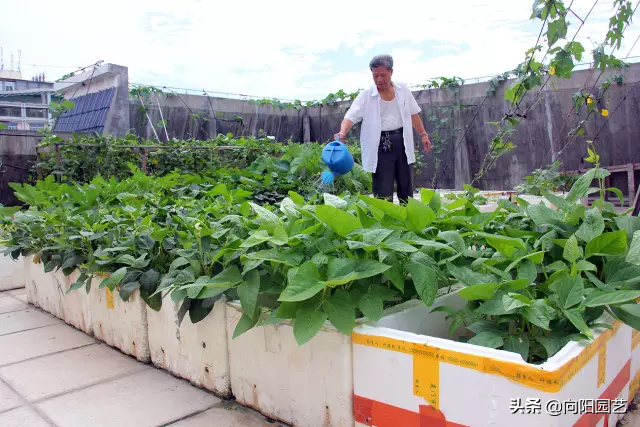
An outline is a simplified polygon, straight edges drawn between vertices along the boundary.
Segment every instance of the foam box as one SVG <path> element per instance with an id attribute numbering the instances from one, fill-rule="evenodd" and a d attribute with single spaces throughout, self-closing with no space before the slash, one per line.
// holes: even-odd
<path id="1" fill-rule="evenodd" d="M 555 427 L 584 426 L 613 427 L 624 415 L 629 394 L 630 379 L 636 377 L 637 363 L 632 375 L 632 328 L 615 322 L 613 330 L 603 328 L 594 330 L 595 340 L 569 343 L 541 366 L 525 363 L 519 354 L 459 342 L 447 338 L 450 321 L 445 321 L 445 313 L 428 313 L 436 306 L 445 305 L 461 309 L 466 302 L 454 292 L 439 298 L 431 308 L 418 301 L 406 303 L 403 309 L 384 317 L 374 324 L 357 326 L 353 334 L 354 394 L 354 409 L 356 425 L 385 427 L 395 425 L 406 427 L 473 427 L 482 426 Z M 615 408 L 581 406 L 581 402 L 598 405 L 597 399 L 606 399 L 600 406 L 620 398 Z"/>
<path id="2" fill-rule="evenodd" d="M 44 264 L 38 262 L 37 256 L 31 255 L 24 258 L 23 267 L 25 274 L 26 283 L 25 290 L 26 298 L 29 303 L 47 312 L 60 319 L 64 318 L 63 317 L 62 301 L 64 293 L 60 282 L 56 280 L 55 274 L 52 272 L 45 273 L 44 268 Z"/>
<path id="3" fill-rule="evenodd" d="M 295 341 L 292 324 L 285 322 L 275 325 L 257 327 L 234 339 L 233 332 L 242 314 L 240 306 L 237 302 L 228 302 L 227 307 L 227 329 L 231 385 L 232 392 L 239 403 L 253 408 L 267 416 L 298 427 L 312 427 L 323 426 L 342 427 L 353 426 L 353 382 L 351 338 L 341 333 L 327 323 L 313 339 L 301 346 Z"/>
<path id="4" fill-rule="evenodd" d="M 89 309 L 91 313 L 91 319 L 94 337 L 113 347 L 117 348 L 123 352 L 132 356 L 143 362 L 149 362 L 150 358 L 146 304 L 141 298 L 138 290 L 134 291 L 126 302 L 120 298 L 117 289 L 111 292 L 107 287 L 100 289 L 99 285 L 107 276 L 94 277 L 89 295 Z"/>
<path id="5" fill-rule="evenodd" d="M 24 264 L 23 259 L 13 260 L 11 257 L 0 254 L 0 292 L 21 288 L 25 287 Z"/>
<path id="6" fill-rule="evenodd" d="M 194 325 L 191 321 L 188 312 L 184 317 L 182 323 L 178 327 L 178 312 L 182 302 L 178 303 L 173 302 L 169 297 L 163 301 L 161 311 L 156 311 L 147 306 L 147 315 L 150 357 L 154 365 L 190 382 L 196 386 L 209 390 L 220 397 L 227 398 L 231 396 L 229 373 L 229 356 L 228 352 L 225 302 L 221 300 L 217 301 L 208 316 Z"/>

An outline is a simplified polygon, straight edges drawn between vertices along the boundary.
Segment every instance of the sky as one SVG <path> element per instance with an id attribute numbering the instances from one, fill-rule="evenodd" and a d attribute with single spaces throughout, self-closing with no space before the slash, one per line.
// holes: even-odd
<path id="1" fill-rule="evenodd" d="M 374 55 L 386 53 L 394 57 L 394 80 L 419 85 L 439 76 L 470 78 L 496 75 L 514 68 L 524 60 L 524 52 L 535 44 L 542 22 L 530 20 L 532 0 L 364 1 L 325 0 L 316 2 L 246 0 L 238 3 L 200 0 L 135 0 L 111 0 L 92 10 L 91 2 L 71 0 L 61 3 L 30 0 L 28 10 L 23 1 L 1 0 L 2 10 L 23 10 L 18 18 L 3 17 L 0 32 L 5 68 L 9 68 L 11 52 L 16 60 L 21 49 L 21 68 L 25 79 L 44 71 L 48 80 L 54 80 L 69 72 L 100 60 L 128 67 L 130 83 L 222 92 L 286 99 L 315 100 L 341 89 L 349 93 L 372 84 L 368 63 Z M 594 43 L 603 42 L 613 10 L 613 0 L 599 1 L 575 40 L 582 42 L 590 59 Z M 624 43 L 617 56 L 624 58 L 640 34 L 640 25 L 632 25 L 625 33 Z M 595 0 L 573 0 L 572 11 L 584 19 Z M 581 23 L 571 15 L 568 35 L 572 38 Z M 630 54 L 640 56 L 639 42 Z"/>

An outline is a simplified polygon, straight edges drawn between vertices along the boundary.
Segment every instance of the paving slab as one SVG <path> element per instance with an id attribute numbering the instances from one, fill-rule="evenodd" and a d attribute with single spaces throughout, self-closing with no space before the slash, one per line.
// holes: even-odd
<path id="1" fill-rule="evenodd" d="M 9 427 L 50 427 L 52 426 L 32 409 L 26 406 L 3 413 L 0 414 L 0 426 Z"/>
<path id="2" fill-rule="evenodd" d="M 146 365 L 138 363 L 133 359 L 103 344 L 95 344 L 89 346 L 50 355 L 0 368 L 0 378 L 8 384 L 28 401 L 33 402 L 72 391 L 112 379 L 120 377 L 151 368 Z"/>
<path id="3" fill-rule="evenodd" d="M 8 335 L 0 336 L 0 366 L 23 361 L 33 358 L 53 353 L 80 347 L 95 343 L 94 339 L 64 324 L 63 323 Z"/>
<path id="4" fill-rule="evenodd" d="M 0 315 L 0 336 L 13 333 L 62 323 L 54 317 L 48 314 L 33 308 L 7 313 Z"/>
<path id="5" fill-rule="evenodd" d="M 25 295 L 26 293 L 26 291 L 24 287 L 18 289 L 7 291 L 11 296 L 18 296 Z"/>
<path id="6" fill-rule="evenodd" d="M 1 382 L 0 383 L 0 413 L 4 412 L 17 407 L 21 406 L 26 403 L 21 397 L 11 390 L 8 386 Z M 1 422 L 0 425 L 4 425 Z"/>
<path id="7" fill-rule="evenodd" d="M 71 427 L 84 426 L 99 427 L 103 426 L 134 427 L 157 426 L 181 419 L 196 412 L 206 410 L 221 400 L 209 393 L 193 387 L 185 381 L 176 378 L 156 369 L 150 369 L 123 378 L 96 385 L 35 404 L 39 409 L 59 427 Z"/>
<path id="8" fill-rule="evenodd" d="M 281 427 L 286 425 L 279 423 L 268 423 L 262 415 L 248 408 L 242 406 L 236 403 L 223 401 L 213 407 L 213 408 L 199 414 L 177 422 L 170 425 L 172 427 L 236 427 L 240 426 L 245 427 Z"/>
<path id="9" fill-rule="evenodd" d="M 12 312 L 22 310 L 29 308 L 28 305 L 20 301 L 13 297 L 7 298 L 0 298 L 0 314 Z"/>
<path id="10" fill-rule="evenodd" d="M 26 299 L 26 294 L 22 293 L 24 294 L 14 295 L 12 297 L 26 304 L 28 304 L 27 297 Z"/>

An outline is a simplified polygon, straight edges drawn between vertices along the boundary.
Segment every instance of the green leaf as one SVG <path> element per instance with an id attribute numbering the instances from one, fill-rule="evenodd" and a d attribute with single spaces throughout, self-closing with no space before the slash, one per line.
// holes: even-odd
<path id="1" fill-rule="evenodd" d="M 611 187 L 612 188 L 607 188 L 603 191 L 607 191 L 612 192 L 617 196 L 621 206 L 624 204 L 624 197 L 622 192 L 620 189 Z"/>
<path id="2" fill-rule="evenodd" d="M 502 303 L 504 307 L 505 312 L 510 312 L 521 307 L 531 306 L 531 301 L 525 297 L 519 294 L 511 293 L 502 296 Z"/>
<path id="3" fill-rule="evenodd" d="M 248 237 L 241 245 L 241 247 L 246 248 L 250 248 L 265 242 L 269 241 L 271 238 L 266 230 L 259 230 Z"/>
<path id="4" fill-rule="evenodd" d="M 482 300 L 487 300 L 491 299 L 494 295 L 496 291 L 500 286 L 499 284 L 491 283 L 483 283 L 475 285 L 469 286 L 461 289 L 458 293 L 461 297 L 469 301 Z"/>
<path id="5" fill-rule="evenodd" d="M 531 281 L 527 279 L 518 279 L 516 280 L 508 281 L 500 284 L 500 288 L 506 290 L 514 291 L 518 291 L 524 289 L 530 285 Z"/>
<path id="6" fill-rule="evenodd" d="M 546 330 L 550 330 L 549 324 L 551 319 L 550 316 L 553 311 L 553 309 L 547 305 L 547 303 L 543 300 L 536 300 L 529 306 L 523 309 L 522 313 L 526 320 L 533 324 Z"/>
<path id="7" fill-rule="evenodd" d="M 623 255 L 627 249 L 627 238 L 626 231 L 622 230 L 605 233 L 591 240 L 587 245 L 585 251 L 585 260 L 595 255 L 608 256 Z"/>
<path id="8" fill-rule="evenodd" d="M 243 314 L 239 320 L 234 331 L 232 339 L 234 339 L 240 336 L 254 327 L 258 320 L 259 316 L 256 316 L 256 320 L 246 315 L 248 314 Z"/>
<path id="9" fill-rule="evenodd" d="M 491 331 L 483 331 L 468 340 L 466 343 L 481 346 L 491 348 L 498 348 L 503 346 L 504 342 L 502 336 Z"/>
<path id="10" fill-rule="evenodd" d="M 297 311 L 293 330 L 294 336 L 299 346 L 301 346 L 313 338 L 321 328 L 327 319 L 327 315 L 324 311 L 307 308 L 302 308 Z"/>
<path id="11" fill-rule="evenodd" d="M 564 247 L 563 258 L 568 261 L 572 264 L 576 262 L 582 255 L 582 248 L 578 246 L 577 238 L 576 238 L 575 234 L 568 239 Z"/>
<path id="12" fill-rule="evenodd" d="M 547 29 L 547 39 L 549 47 L 553 46 L 558 40 L 566 38 L 568 27 L 565 18 L 561 15 L 559 19 L 552 21 L 548 22 Z"/>
<path id="13" fill-rule="evenodd" d="M 626 262 L 635 265 L 640 266 L 640 231 L 635 231 L 626 257 Z"/>
<path id="14" fill-rule="evenodd" d="M 491 275 L 486 275 L 479 273 L 475 272 L 468 267 L 464 267 L 457 266 L 449 262 L 446 263 L 446 264 L 449 271 L 456 279 L 468 286 L 470 286 L 482 283 L 495 283 L 496 281 L 495 277 Z"/>
<path id="15" fill-rule="evenodd" d="M 544 257 L 545 251 L 537 251 L 539 252 L 534 252 L 524 256 L 510 263 L 507 267 L 505 271 L 508 272 L 511 270 L 521 262 L 525 260 L 529 260 L 535 264 L 541 264 Z"/>
<path id="16" fill-rule="evenodd" d="M 442 238 L 444 240 L 455 250 L 459 253 L 465 252 L 466 246 L 464 240 L 458 232 L 454 230 L 450 230 L 448 231 L 442 231 L 438 233 L 438 237 Z"/>
<path id="17" fill-rule="evenodd" d="M 345 284 L 355 280 L 363 279 L 381 274 L 392 267 L 374 260 L 365 259 L 339 258 L 331 258 L 328 264 L 327 279 L 324 283 L 330 286 L 336 286 Z"/>
<path id="18" fill-rule="evenodd" d="M 530 204 L 532 205 L 527 206 L 526 210 L 528 214 L 536 225 L 540 227 L 551 226 L 557 229 L 561 230 L 565 230 L 567 227 L 563 222 L 558 213 L 542 204 L 536 205 Z"/>
<path id="19" fill-rule="evenodd" d="M 376 295 L 368 294 L 364 294 L 358 302 L 358 307 L 367 318 L 373 321 L 377 321 L 381 319 L 384 311 L 383 304 L 383 300 L 380 296 Z"/>
<path id="20" fill-rule="evenodd" d="M 404 266 L 411 275 L 414 285 L 419 296 L 426 306 L 430 306 L 433 304 L 437 295 L 438 285 L 437 274 L 433 269 L 423 264 L 411 261 Z"/>
<path id="21" fill-rule="evenodd" d="M 393 240 L 389 241 L 386 241 L 381 244 L 381 246 L 387 249 L 390 249 L 394 251 L 408 253 L 417 252 L 418 249 L 411 245 L 398 240 Z"/>
<path id="22" fill-rule="evenodd" d="M 436 219 L 436 215 L 430 207 L 410 197 L 406 208 L 407 212 L 407 220 L 409 228 L 419 233 Z"/>
<path id="23" fill-rule="evenodd" d="M 598 208 L 592 208 L 586 212 L 584 220 L 577 232 L 574 234 L 579 238 L 585 242 L 588 243 L 593 239 L 601 235 L 605 229 L 605 225 L 603 217 Z"/>
<path id="24" fill-rule="evenodd" d="M 582 301 L 584 290 L 584 286 L 583 279 L 578 276 L 568 276 L 559 279 L 550 285 L 550 289 L 556 293 L 560 302 L 562 308 L 568 309 L 578 304 Z"/>
<path id="25" fill-rule="evenodd" d="M 190 264 L 189 260 L 183 257 L 179 257 L 174 260 L 171 264 L 168 272 L 172 272 L 179 268 L 179 267 Z"/>
<path id="26" fill-rule="evenodd" d="M 405 278 L 404 272 L 402 267 L 396 264 L 394 265 L 383 273 L 386 278 L 391 281 L 391 282 L 396 288 L 402 292 L 404 292 Z"/>
<path id="27" fill-rule="evenodd" d="M 120 286 L 119 294 L 122 300 L 127 302 L 130 296 L 133 292 L 141 287 L 141 283 L 137 281 L 133 282 L 131 282 L 124 284 Z"/>
<path id="28" fill-rule="evenodd" d="M 380 245 L 381 242 L 393 233 L 393 230 L 383 229 L 375 229 L 369 230 L 363 232 L 362 237 L 363 235 L 363 242 L 367 244 L 367 245 L 376 246 Z"/>
<path id="29" fill-rule="evenodd" d="M 278 301 L 290 302 L 303 301 L 312 297 L 326 287 L 325 283 L 320 281 L 318 269 L 315 263 L 311 261 L 307 261 L 299 267 L 287 286 L 282 293 Z"/>
<path id="30" fill-rule="evenodd" d="M 324 310 L 327 315 L 329 320 L 337 330 L 348 336 L 350 336 L 355 324 L 355 308 L 348 292 L 343 290 L 339 290 L 325 301 L 323 305 Z"/>
<path id="31" fill-rule="evenodd" d="M 584 174 L 573 184 L 571 189 L 567 195 L 566 200 L 570 203 L 575 203 L 579 200 L 586 196 L 590 186 L 594 178 L 596 173 L 596 169 L 590 169 Z"/>
<path id="32" fill-rule="evenodd" d="M 529 260 L 527 259 L 522 261 L 518 267 L 517 272 L 517 280 L 526 280 L 530 283 L 535 281 L 537 277 L 537 269 L 535 265 Z"/>
<path id="33" fill-rule="evenodd" d="M 480 320 L 473 323 L 466 327 L 467 329 L 476 334 L 486 331 L 492 332 L 500 335 L 509 333 L 504 326 L 505 325 L 500 325 L 493 321 Z"/>
<path id="34" fill-rule="evenodd" d="M 305 204 L 305 201 L 303 197 L 297 193 L 293 191 L 288 191 L 288 194 L 295 204 L 301 206 Z"/>
<path id="35" fill-rule="evenodd" d="M 389 216 L 402 222 L 405 222 L 407 218 L 407 209 L 403 206 L 392 203 L 385 200 L 374 198 L 367 196 L 360 196 L 360 199 L 366 202 L 369 206 L 380 210 Z"/>
<path id="36" fill-rule="evenodd" d="M 344 237 L 353 231 L 362 227 L 359 218 L 349 213 L 328 205 L 321 205 L 316 207 L 316 215 L 335 232 L 342 237 Z"/>
<path id="37" fill-rule="evenodd" d="M 260 273 L 255 269 L 248 272 L 244 281 L 239 285 L 237 290 L 243 311 L 251 314 L 255 312 L 257 307 L 258 294 L 260 290 Z"/>
<path id="38" fill-rule="evenodd" d="M 610 307 L 613 313 L 617 317 L 623 322 L 631 327 L 637 331 L 640 331 L 640 305 L 636 304 L 625 304 L 620 306 Z"/>
<path id="39" fill-rule="evenodd" d="M 587 261 L 581 260 L 577 262 L 576 267 L 579 272 L 589 271 L 593 271 L 595 272 L 597 271 L 597 267 L 593 264 Z"/>
<path id="40" fill-rule="evenodd" d="M 593 340 L 593 334 L 592 332 L 584 320 L 583 314 L 577 309 L 570 310 L 563 310 L 563 312 L 569 321 L 583 334 L 589 338 Z"/>
<path id="41" fill-rule="evenodd" d="M 514 253 L 517 248 L 524 249 L 526 248 L 522 240 L 521 239 L 498 235 L 481 232 L 476 232 L 477 236 L 484 237 L 487 243 L 503 254 L 508 257 L 512 257 Z"/>
<path id="42" fill-rule="evenodd" d="M 539 336 L 535 339 L 544 347 L 547 354 L 547 358 L 550 358 L 556 354 L 564 345 L 563 341 L 556 337 Z"/>
<path id="43" fill-rule="evenodd" d="M 520 354 L 525 362 L 527 360 L 529 353 L 529 339 L 527 335 L 520 335 L 516 336 L 508 336 L 504 343 L 503 350 Z"/>
<path id="44" fill-rule="evenodd" d="M 640 298 L 640 291 L 636 290 L 625 290 L 607 291 L 595 290 L 589 294 L 585 302 L 585 306 L 590 307 L 594 307 L 606 305 L 619 304 L 630 301 L 634 301 L 638 298 Z"/>
<path id="45" fill-rule="evenodd" d="M 99 287 L 100 288 L 108 287 L 112 292 L 122 279 L 123 279 L 127 272 L 127 267 L 122 267 L 114 272 L 110 277 L 102 281 Z"/>

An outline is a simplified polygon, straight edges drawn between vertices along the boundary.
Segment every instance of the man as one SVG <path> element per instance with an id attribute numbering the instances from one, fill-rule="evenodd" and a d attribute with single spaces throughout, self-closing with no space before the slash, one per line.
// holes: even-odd
<path id="1" fill-rule="evenodd" d="M 375 197 L 393 200 L 394 182 L 397 186 L 397 195 L 401 203 L 406 204 L 413 195 L 412 166 L 415 161 L 413 134 L 412 126 L 420 135 L 426 152 L 431 151 L 431 143 L 419 115 L 421 110 L 408 87 L 401 83 L 392 82 L 393 60 L 390 55 L 380 55 L 373 58 L 369 65 L 375 84 L 360 93 L 356 98 L 342 121 L 340 131 L 334 137 L 344 139 L 354 124 L 362 121 L 360 140 L 362 152 L 362 161 L 364 170 L 372 173 L 373 192 Z"/>

